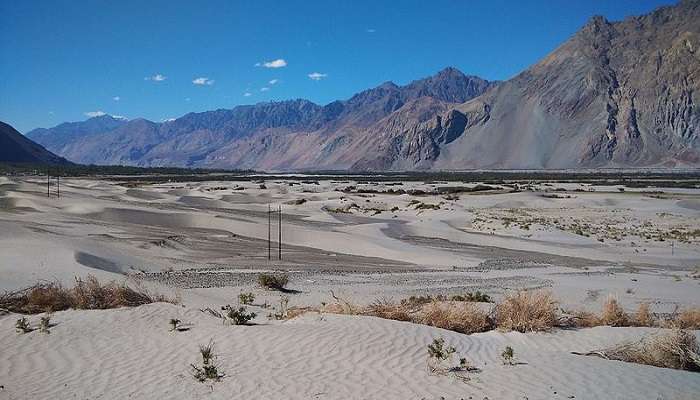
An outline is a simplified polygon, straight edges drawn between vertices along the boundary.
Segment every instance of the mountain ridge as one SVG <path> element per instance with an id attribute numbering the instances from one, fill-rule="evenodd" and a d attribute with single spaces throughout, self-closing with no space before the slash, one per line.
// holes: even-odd
<path id="1" fill-rule="evenodd" d="M 27 133 L 51 150 L 80 162 L 153 166 L 176 166 L 286 170 L 333 169 L 378 170 L 465 169 L 481 168 L 540 169 L 662 166 L 677 167 L 700 165 L 700 112 L 696 105 L 700 100 L 700 0 L 685 0 L 674 6 L 662 7 L 648 14 L 611 22 L 600 16 L 591 17 L 579 31 L 539 61 L 506 82 L 490 82 L 449 67 L 432 76 L 399 86 L 390 81 L 356 94 L 347 99 L 320 105 L 301 99 L 242 106 L 199 113 L 189 113 L 173 121 L 147 124 L 114 123 L 110 130 L 48 135 L 52 129 Z"/>

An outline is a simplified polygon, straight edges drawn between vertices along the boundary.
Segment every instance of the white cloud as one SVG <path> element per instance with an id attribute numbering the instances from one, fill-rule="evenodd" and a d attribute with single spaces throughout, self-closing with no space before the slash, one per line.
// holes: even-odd
<path id="1" fill-rule="evenodd" d="M 373 28 L 370 28 L 366 29 L 366 32 L 369 33 L 375 33 L 376 31 L 377 30 Z"/>
<path id="2" fill-rule="evenodd" d="M 215 81 L 206 77 L 201 77 L 194 79 L 192 82 L 193 84 L 202 86 L 203 85 L 213 85 Z"/>
<path id="3" fill-rule="evenodd" d="M 50 115 L 54 115 L 54 111 L 49 111 L 48 114 Z"/>
<path id="4" fill-rule="evenodd" d="M 279 79 L 273 79 L 269 81 L 270 86 L 271 85 L 274 85 L 278 83 L 279 81 Z"/>
<path id="5" fill-rule="evenodd" d="M 255 66 L 262 66 L 266 68 L 278 68 L 285 67 L 287 66 L 287 62 L 283 59 L 276 59 L 276 60 L 265 62 L 260 63 L 256 63 Z"/>
<path id="6" fill-rule="evenodd" d="M 186 99 L 185 97 L 185 101 L 189 102 L 191 100 L 188 96 Z"/>
<path id="7" fill-rule="evenodd" d="M 176 120 L 176 118 L 167 118 L 165 119 L 164 119 L 160 122 L 171 122 Z"/>
<path id="8" fill-rule="evenodd" d="M 270 88 L 268 87 L 263 87 L 259 90 L 262 92 L 265 92 L 270 90 Z"/>
<path id="9" fill-rule="evenodd" d="M 328 75 L 324 73 L 314 72 L 307 75 L 310 79 L 317 81 L 319 81 L 327 77 Z"/>
<path id="10" fill-rule="evenodd" d="M 120 96 L 114 96 L 113 99 L 115 101 L 120 101 L 121 97 L 120 99 Z"/>
<path id="11" fill-rule="evenodd" d="M 97 117 L 106 115 L 106 113 L 98 110 L 99 111 L 95 111 L 85 112 L 84 115 L 91 118 L 93 117 Z"/>
<path id="12" fill-rule="evenodd" d="M 167 77 L 161 74 L 157 74 L 149 77 L 145 77 L 144 80 L 148 81 L 152 81 L 159 82 L 163 81 L 167 79 Z"/>
<path id="13" fill-rule="evenodd" d="M 246 92 L 242 95 L 245 97 L 249 97 L 252 96 L 252 93 L 248 92 Z"/>
<path id="14" fill-rule="evenodd" d="M 128 120 L 128 118 L 124 116 L 118 115 L 113 115 L 111 116 L 115 119 L 124 120 Z"/>

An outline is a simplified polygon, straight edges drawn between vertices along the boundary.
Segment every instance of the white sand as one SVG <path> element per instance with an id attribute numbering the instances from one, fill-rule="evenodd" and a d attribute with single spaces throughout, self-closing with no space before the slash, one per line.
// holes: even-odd
<path id="1" fill-rule="evenodd" d="M 182 294 L 184 305 L 155 304 L 132 309 L 58 312 L 52 317 L 57 324 L 49 335 L 34 332 L 22 336 L 14 332 L 15 314 L 0 316 L 0 399 L 87 398 L 120 399 L 191 398 L 290 399 L 469 399 L 694 399 L 700 391 L 700 374 L 570 355 L 570 351 L 589 351 L 657 331 L 643 328 L 595 328 L 546 334 L 490 333 L 468 336 L 429 327 L 372 318 L 309 314 L 289 322 L 267 321 L 268 311 L 255 306 L 257 326 L 232 327 L 198 310 L 230 303 L 241 290 L 255 292 L 257 303 L 277 303 L 280 295 L 253 287 L 255 271 L 282 269 L 290 271 L 290 287 L 302 292 L 291 296 L 291 305 L 315 305 L 330 301 L 329 290 L 360 304 L 387 296 L 395 299 L 414 294 L 457 293 L 478 289 L 497 297 L 516 288 L 549 287 L 566 308 L 597 309 L 608 295 L 615 295 L 629 311 L 645 301 L 656 312 L 671 312 L 677 307 L 700 306 L 700 280 L 693 278 L 693 269 L 700 265 L 700 237 L 686 236 L 689 240 L 659 240 L 658 233 L 691 232 L 700 228 L 700 191 L 664 189 L 664 196 L 632 190 L 564 184 L 557 187 L 593 189 L 597 192 L 567 192 L 572 198 L 556 199 L 542 197 L 547 186 L 535 192 L 461 194 L 459 200 L 447 200 L 442 196 L 372 195 L 347 194 L 335 190 L 352 184 L 321 181 L 319 185 L 266 182 L 267 190 L 249 182 L 213 182 L 148 185 L 134 189 L 103 181 L 66 179 L 61 199 L 46 199 L 42 179 L 0 179 L 0 290 L 23 287 L 45 278 L 70 284 L 75 276 L 95 275 L 102 280 L 125 280 L 124 273 L 195 269 L 193 273 L 206 277 L 225 270 L 225 281 L 212 280 L 212 288 L 193 286 L 189 290 L 159 286 L 162 292 Z M 443 337 L 481 369 L 469 384 L 426 372 L 426 345 L 435 337 Z M 212 385 L 198 383 L 189 375 L 188 364 L 198 362 L 198 345 L 215 340 L 221 369 L 228 377 Z M 284 205 L 285 262 L 267 262 L 267 203 Z M 510 344 L 524 365 L 503 367 L 498 354 Z M 167 331 L 170 317 L 195 324 L 190 331 L 175 333 Z M 556 226 L 554 222 L 586 224 L 589 237 Z M 441 204 L 439 210 L 418 210 L 408 204 L 415 199 L 428 204 Z M 347 207 L 354 202 L 351 214 L 328 213 L 327 208 Z M 403 188 L 427 188 L 431 185 L 405 182 Z M 299 205 L 283 204 L 297 199 L 308 199 Z M 39 315 L 29 317 L 36 326 Z"/>

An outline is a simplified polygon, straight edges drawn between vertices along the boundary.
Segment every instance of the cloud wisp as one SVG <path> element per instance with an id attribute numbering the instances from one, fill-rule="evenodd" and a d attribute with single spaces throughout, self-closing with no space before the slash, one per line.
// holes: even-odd
<path id="1" fill-rule="evenodd" d="M 277 60 L 268 61 L 260 63 L 256 63 L 255 66 L 259 67 L 261 66 L 267 68 L 280 68 L 288 66 L 286 60 L 282 59 L 275 59 Z"/>
<path id="2" fill-rule="evenodd" d="M 85 112 L 84 115 L 91 118 L 96 117 L 107 115 L 108 114 L 103 111 L 99 110 L 97 111 L 93 111 Z"/>
<path id="3" fill-rule="evenodd" d="M 307 76 L 311 79 L 315 81 L 319 81 L 328 77 L 328 74 L 316 72 L 313 72 L 307 75 Z"/>
<path id="4" fill-rule="evenodd" d="M 273 79 L 268 82 L 270 85 L 274 85 L 278 83 L 279 83 L 279 79 Z"/>
<path id="5" fill-rule="evenodd" d="M 266 92 L 270 90 L 270 88 L 268 87 L 264 87 L 260 88 L 261 93 L 262 92 Z"/>
<path id="6" fill-rule="evenodd" d="M 148 81 L 161 82 L 166 80 L 167 78 L 167 77 L 159 73 L 149 77 L 145 77 L 144 80 Z"/>
<path id="7" fill-rule="evenodd" d="M 120 101 L 121 99 L 121 97 L 119 96 L 114 96 L 112 99 L 115 101 Z"/>
<path id="8" fill-rule="evenodd" d="M 195 78 L 192 82 L 194 85 L 203 86 L 209 86 L 213 85 L 215 81 L 206 77 L 197 77 L 199 78 Z"/>

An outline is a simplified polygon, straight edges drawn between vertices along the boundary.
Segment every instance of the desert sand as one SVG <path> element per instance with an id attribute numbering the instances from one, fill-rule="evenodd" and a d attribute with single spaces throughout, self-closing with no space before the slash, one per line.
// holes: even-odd
<path id="1" fill-rule="evenodd" d="M 407 399 L 558 399 L 694 399 L 700 391 L 700 374 L 574 355 L 570 351 L 584 352 L 643 337 L 660 329 L 601 327 L 540 333 L 491 332 L 466 335 L 427 326 L 369 317 L 310 312 L 286 321 L 268 320 L 269 307 L 280 303 L 280 293 L 256 287 L 257 273 L 267 271 L 288 272 L 291 306 L 315 306 L 333 301 L 331 293 L 356 304 L 368 304 L 379 298 L 399 299 L 413 295 L 456 294 L 479 290 L 497 299 L 517 289 L 550 289 L 564 308 L 597 310 L 611 294 L 629 311 L 646 302 L 656 314 L 670 313 L 681 307 L 700 306 L 700 190 L 663 188 L 638 189 L 572 183 L 534 184 L 519 191 L 496 185 L 490 190 L 454 195 L 379 194 L 395 187 L 410 191 L 477 184 L 408 182 L 365 184 L 322 177 L 316 182 L 254 179 L 240 182 L 216 181 L 133 185 L 110 180 L 64 179 L 60 198 L 48 198 L 42 177 L 0 177 L 0 290 L 12 290 L 50 279 L 69 284 L 77 277 L 94 276 L 103 281 L 125 281 L 182 299 L 179 305 L 162 303 L 110 310 L 71 310 L 54 313 L 51 334 L 14 332 L 15 314 L 0 315 L 0 399 L 61 398 L 122 398 Z M 433 376 L 426 371 L 426 345 L 441 336 L 480 369 L 467 383 L 447 376 Z M 233 304 L 242 290 L 256 294 L 253 326 L 229 326 L 201 309 Z M 198 346 L 213 339 L 220 368 L 226 375 L 220 382 L 202 384 L 191 378 L 189 365 L 198 361 Z M 275 214 L 271 228 L 273 260 L 268 260 L 268 206 L 282 206 L 282 260 L 277 260 L 277 223 Z M 507 344 L 513 347 L 522 365 L 504 366 L 498 356 Z M 187 332 L 169 332 L 167 322 L 174 317 L 192 325 Z"/>

